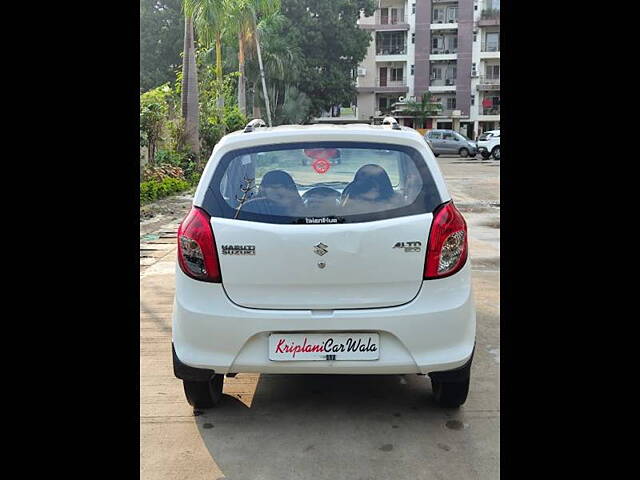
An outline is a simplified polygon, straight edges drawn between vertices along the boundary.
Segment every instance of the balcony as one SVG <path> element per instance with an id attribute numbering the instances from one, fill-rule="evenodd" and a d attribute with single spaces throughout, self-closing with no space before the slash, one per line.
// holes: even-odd
<path id="1" fill-rule="evenodd" d="M 500 107 L 498 104 L 497 106 L 487 107 L 481 107 L 481 115 L 488 116 L 493 116 L 500 115 Z"/>
<path id="2" fill-rule="evenodd" d="M 388 25 L 397 25 L 408 24 L 408 15 L 404 11 L 404 9 L 389 9 L 389 11 L 385 13 L 382 9 L 378 9 L 374 14 L 374 20 L 375 24 L 383 26 Z"/>
<path id="3" fill-rule="evenodd" d="M 451 86 L 455 87 L 456 83 L 456 78 L 450 78 L 438 79 L 432 78 L 430 81 L 430 86 Z"/>
<path id="4" fill-rule="evenodd" d="M 397 45 L 395 46 L 377 46 L 376 51 L 376 55 L 406 55 L 407 49 L 406 45 Z"/>
<path id="5" fill-rule="evenodd" d="M 476 24 L 480 27 L 495 26 L 500 26 L 500 9 L 486 9 L 481 11 L 481 17 Z"/>
<path id="6" fill-rule="evenodd" d="M 481 45 L 480 59 L 500 59 L 500 44 L 499 37 L 492 35 L 493 38 L 487 40 L 487 38 L 483 38 Z"/>
<path id="7" fill-rule="evenodd" d="M 387 77 L 376 77 L 374 86 L 357 86 L 357 93 L 407 93 L 409 89 L 406 76 L 399 79 L 393 80 Z"/>
<path id="8" fill-rule="evenodd" d="M 477 85 L 477 89 L 483 91 L 500 91 L 500 78 L 493 76 L 481 76 Z"/>
<path id="9" fill-rule="evenodd" d="M 457 53 L 457 48 L 446 48 L 443 47 L 439 48 L 432 48 L 431 51 L 431 55 L 455 54 Z"/>
<path id="10" fill-rule="evenodd" d="M 408 15 L 404 10 L 390 7 L 386 7 L 381 9 L 377 9 L 374 13 L 373 17 L 366 17 L 359 22 L 360 27 L 371 30 L 406 31 L 410 29 Z"/>
<path id="11" fill-rule="evenodd" d="M 384 77 L 376 77 L 376 87 L 406 87 L 406 77 L 403 76 L 402 78 L 394 80 Z"/>

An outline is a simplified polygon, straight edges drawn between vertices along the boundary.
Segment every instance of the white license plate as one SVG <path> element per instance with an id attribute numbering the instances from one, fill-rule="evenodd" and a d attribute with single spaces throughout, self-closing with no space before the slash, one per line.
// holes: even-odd
<path id="1" fill-rule="evenodd" d="M 335 334 L 331 333 L 315 334 L 293 333 L 274 333 L 269 335 L 269 359 L 274 361 L 329 360 L 378 360 L 380 346 L 378 333 L 343 333 Z"/>

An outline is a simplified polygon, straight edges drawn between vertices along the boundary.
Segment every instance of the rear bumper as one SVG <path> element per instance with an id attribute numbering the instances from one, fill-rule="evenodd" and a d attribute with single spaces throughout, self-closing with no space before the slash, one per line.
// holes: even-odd
<path id="1" fill-rule="evenodd" d="M 241 307 L 231 302 L 226 295 L 222 285 L 196 281 L 184 275 L 180 269 L 176 269 L 176 294 L 173 313 L 173 341 L 176 357 L 183 368 L 190 367 L 224 373 L 256 372 L 260 373 L 379 374 L 428 373 L 451 370 L 464 366 L 472 356 L 475 338 L 475 314 L 470 274 L 470 261 L 462 270 L 451 277 L 426 281 L 417 296 L 409 303 L 396 307 L 330 311 L 253 309 Z M 270 332 L 378 332 L 380 336 L 380 359 L 373 361 L 270 361 L 268 357 L 268 339 Z"/>

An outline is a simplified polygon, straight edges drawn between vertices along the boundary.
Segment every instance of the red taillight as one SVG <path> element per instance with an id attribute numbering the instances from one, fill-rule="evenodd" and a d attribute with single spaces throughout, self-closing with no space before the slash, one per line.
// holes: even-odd
<path id="1" fill-rule="evenodd" d="M 209 215 L 198 207 L 193 207 L 178 228 L 178 256 L 179 264 L 183 272 L 194 279 L 210 282 L 221 283 L 221 277 L 217 252 Z"/>
<path id="2" fill-rule="evenodd" d="M 424 273 L 424 279 L 442 278 L 453 274 L 460 270 L 465 263 L 468 255 L 467 227 L 464 219 L 453 203 L 449 202 L 435 212 L 432 224 L 427 249 Z"/>

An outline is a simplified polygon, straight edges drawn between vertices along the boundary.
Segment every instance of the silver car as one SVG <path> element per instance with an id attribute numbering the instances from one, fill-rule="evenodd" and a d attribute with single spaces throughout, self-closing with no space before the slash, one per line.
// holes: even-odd
<path id="1" fill-rule="evenodd" d="M 470 140 L 454 130 L 435 129 L 428 132 L 424 138 L 431 148 L 435 156 L 442 154 L 458 155 L 462 157 L 466 157 L 470 156 L 475 157 L 479 151 L 476 142 Z"/>

